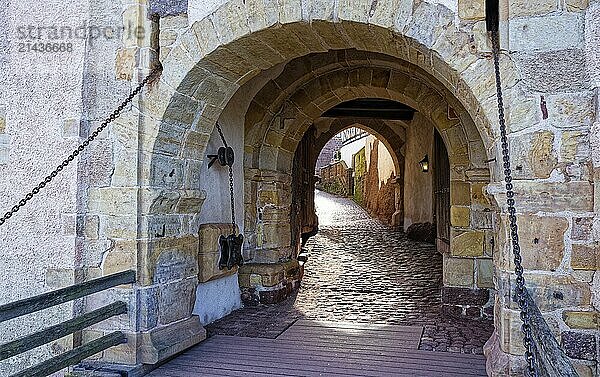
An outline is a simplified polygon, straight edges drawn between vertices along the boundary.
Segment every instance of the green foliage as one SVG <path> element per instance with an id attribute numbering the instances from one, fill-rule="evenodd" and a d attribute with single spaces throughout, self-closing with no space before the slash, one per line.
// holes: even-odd
<path id="1" fill-rule="evenodd" d="M 342 196 L 346 196 L 347 194 L 345 186 L 339 177 L 336 177 L 331 181 L 323 183 L 322 187 L 323 191 L 333 194 Z"/>
<path id="2" fill-rule="evenodd" d="M 353 167 L 356 179 L 357 178 L 361 178 L 367 174 L 367 170 L 366 155 L 365 148 L 363 148 L 357 152 L 353 157 Z"/>
<path id="3" fill-rule="evenodd" d="M 354 191 L 354 193 L 353 198 L 355 202 L 362 206 L 364 206 L 364 182 L 361 178 L 361 180 L 355 180 Z"/>
<path id="4" fill-rule="evenodd" d="M 359 205 L 364 206 L 365 202 L 364 193 L 364 178 L 367 173 L 367 167 L 365 147 L 360 150 L 353 157 L 354 181 L 354 201 L 358 203 Z"/>

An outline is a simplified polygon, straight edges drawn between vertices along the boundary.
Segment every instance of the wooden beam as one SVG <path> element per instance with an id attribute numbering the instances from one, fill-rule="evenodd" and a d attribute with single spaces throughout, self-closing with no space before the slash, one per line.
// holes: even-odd
<path id="1" fill-rule="evenodd" d="M 361 99 L 348 101 L 341 103 L 325 112 L 321 117 L 338 118 L 367 118 L 376 119 L 399 120 L 412 120 L 415 112 L 415 110 L 408 106 L 396 101 L 380 99 L 374 99 Z"/>
<path id="2" fill-rule="evenodd" d="M 109 348 L 126 342 L 126 336 L 121 332 L 114 332 L 110 334 L 97 339 L 86 344 L 29 368 L 11 376 L 12 377 L 44 377 L 80 362 L 85 359 Z"/>
<path id="3" fill-rule="evenodd" d="M 362 118 L 373 119 L 396 120 L 400 120 L 409 121 L 413 119 L 414 113 L 409 111 L 392 109 L 386 110 L 355 109 L 339 109 L 333 108 L 324 113 L 321 117 L 330 118 Z"/>
<path id="4" fill-rule="evenodd" d="M 134 283 L 136 279 L 135 271 L 126 271 L 96 279 L 40 295 L 0 306 L 0 322 L 5 321 L 48 308 L 117 286 L 124 284 Z"/>
<path id="5" fill-rule="evenodd" d="M 127 304 L 123 302 L 116 302 L 76 318 L 72 319 L 44 330 L 35 333 L 18 339 L 0 346 L 0 361 L 4 360 L 66 336 L 103 321 L 114 316 L 127 313 Z"/>
<path id="6" fill-rule="evenodd" d="M 391 109 L 404 110 L 414 112 L 416 111 L 412 108 L 402 103 L 396 101 L 383 99 L 359 99 L 343 102 L 333 108 L 337 108 L 372 109 L 370 110 L 379 109 Z"/>

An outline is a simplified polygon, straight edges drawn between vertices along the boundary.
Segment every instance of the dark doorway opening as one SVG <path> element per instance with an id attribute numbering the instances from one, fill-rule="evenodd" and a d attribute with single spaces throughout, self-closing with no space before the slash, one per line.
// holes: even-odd
<path id="1" fill-rule="evenodd" d="M 434 203 L 435 207 L 434 216 L 434 220 L 437 225 L 437 248 L 440 253 L 450 253 L 450 164 L 446 147 L 442 138 L 437 129 L 434 133 Z"/>

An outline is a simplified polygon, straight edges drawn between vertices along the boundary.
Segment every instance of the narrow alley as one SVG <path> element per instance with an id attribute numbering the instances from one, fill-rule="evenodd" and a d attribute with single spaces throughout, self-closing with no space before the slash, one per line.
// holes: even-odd
<path id="1" fill-rule="evenodd" d="M 411 241 L 402 232 L 396 231 L 369 216 L 364 210 L 350 199 L 338 197 L 317 191 L 315 200 L 319 221 L 319 233 L 307 242 L 309 253 L 301 288 L 298 292 L 280 304 L 270 305 L 248 306 L 206 327 L 209 335 L 231 335 L 249 337 L 276 338 L 296 321 L 300 319 L 362 323 L 424 326 L 419 349 L 443 351 L 482 354 L 482 347 L 492 334 L 493 324 L 491 320 L 478 320 L 447 316 L 442 313 L 441 297 L 442 277 L 442 255 L 438 253 L 433 245 Z"/>

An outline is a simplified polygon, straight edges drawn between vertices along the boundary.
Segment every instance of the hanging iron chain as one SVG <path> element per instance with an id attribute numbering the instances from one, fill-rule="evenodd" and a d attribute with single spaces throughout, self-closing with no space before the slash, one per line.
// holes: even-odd
<path id="1" fill-rule="evenodd" d="M 228 165 L 229 171 L 229 182 L 230 194 L 231 212 L 231 216 L 232 220 L 231 221 L 233 228 L 233 232 L 236 233 L 236 229 L 235 210 L 235 205 L 234 182 L 234 176 L 233 169 L 232 165 Z M 222 129 L 218 121 L 216 124 L 217 130 L 224 145 L 226 149 L 229 147 L 224 136 Z"/>
<path id="2" fill-rule="evenodd" d="M 534 346 L 531 325 L 531 321 L 526 298 L 526 293 L 525 280 L 523 274 L 522 258 L 518 234 L 518 229 L 514 197 L 515 197 L 511 167 L 506 123 L 504 111 L 504 106 L 500 72 L 500 45 L 498 31 L 492 31 L 491 33 L 497 95 L 499 120 L 501 136 L 501 143 L 507 202 L 509 215 L 510 233 L 515 266 L 516 282 L 516 296 L 520 311 L 520 317 L 523 323 L 521 329 L 524 335 L 523 343 L 525 347 L 525 354 L 529 375 L 533 377 L 537 377 L 533 348 Z"/>
<path id="3" fill-rule="evenodd" d="M 223 133 L 222 129 L 218 121 L 216 124 L 216 125 L 218 132 L 223 143 L 226 148 L 228 147 L 228 145 Z"/>
<path id="4" fill-rule="evenodd" d="M 0 218 L 0 227 L 17 212 L 23 207 L 48 184 L 63 170 L 80 154 L 88 147 L 91 142 L 95 140 L 106 127 L 120 116 L 125 107 L 139 94 L 145 85 L 149 82 L 162 70 L 159 66 L 150 72 L 138 85 L 130 94 L 101 124 L 96 130 L 92 132 L 90 136 L 85 140 L 59 165 L 36 186 L 28 193 L 14 206 Z"/>
<path id="5" fill-rule="evenodd" d="M 232 223 L 234 235 L 236 232 L 235 209 L 234 188 L 234 175 L 232 166 L 229 166 L 229 173 L 230 193 L 231 209 Z"/>

